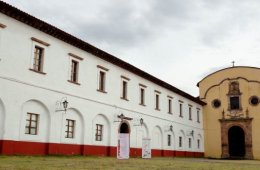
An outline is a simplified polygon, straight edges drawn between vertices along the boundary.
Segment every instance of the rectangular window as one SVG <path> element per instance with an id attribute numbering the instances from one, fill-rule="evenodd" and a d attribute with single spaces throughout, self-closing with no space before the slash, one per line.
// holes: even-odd
<path id="1" fill-rule="evenodd" d="M 192 146 L 192 142 L 191 138 L 188 139 L 189 143 L 189 148 L 193 147 Z"/>
<path id="2" fill-rule="evenodd" d="M 127 87 L 128 83 L 127 85 L 128 82 L 123 80 L 122 83 L 122 99 L 128 100 L 127 99 Z"/>
<path id="3" fill-rule="evenodd" d="M 167 141 L 169 147 L 170 145 L 171 147 L 171 135 L 168 135 L 167 138 L 168 143 Z"/>
<path id="4" fill-rule="evenodd" d="M 237 96 L 232 96 L 234 97 L 230 97 L 230 109 L 232 110 L 236 110 L 240 109 L 240 104 L 239 97 Z"/>
<path id="5" fill-rule="evenodd" d="M 76 82 L 77 84 L 78 80 L 78 62 L 74 60 L 71 60 L 71 77 L 70 81 L 72 82 Z"/>
<path id="6" fill-rule="evenodd" d="M 200 148 L 200 139 L 197 140 L 197 146 L 199 150 Z"/>
<path id="7" fill-rule="evenodd" d="M 96 141 L 102 141 L 103 131 L 103 125 L 97 124 L 96 125 L 96 135 L 95 135 L 96 137 Z"/>
<path id="8" fill-rule="evenodd" d="M 37 46 L 35 46 L 34 53 L 33 68 L 33 70 L 40 72 L 44 71 L 43 70 L 43 64 L 44 52 L 44 48 Z"/>
<path id="9" fill-rule="evenodd" d="M 182 111 L 183 113 L 182 108 L 182 103 L 180 103 L 179 106 L 179 117 L 183 117 L 183 114 Z"/>
<path id="10" fill-rule="evenodd" d="M 189 107 L 189 120 L 192 120 L 192 109 L 193 108 Z"/>
<path id="11" fill-rule="evenodd" d="M 155 108 L 156 110 L 160 110 L 159 106 L 160 108 L 159 101 L 160 103 L 159 98 L 159 94 L 157 94 L 155 95 L 156 99 L 155 104 L 156 104 Z"/>
<path id="12" fill-rule="evenodd" d="M 36 135 L 37 135 L 38 130 L 38 126 L 39 116 L 38 114 L 31 113 L 27 113 L 26 125 L 25 130 L 25 134 Z"/>
<path id="13" fill-rule="evenodd" d="M 182 137 L 180 135 L 179 140 L 179 146 L 181 149 L 182 145 Z"/>
<path id="14" fill-rule="evenodd" d="M 168 99 L 168 113 L 172 114 L 172 99 Z"/>
<path id="15" fill-rule="evenodd" d="M 102 71 L 100 71 L 99 74 L 99 91 L 105 92 L 105 83 L 106 73 Z"/>
<path id="16" fill-rule="evenodd" d="M 145 105 L 145 89 L 144 88 L 140 88 L 140 105 Z"/>
<path id="17" fill-rule="evenodd" d="M 74 138 L 75 123 L 75 120 L 66 119 L 66 128 L 65 135 L 66 133 L 65 137 L 68 138 Z"/>
<path id="18" fill-rule="evenodd" d="M 197 109 L 197 122 L 200 123 L 200 111 L 201 110 Z"/>

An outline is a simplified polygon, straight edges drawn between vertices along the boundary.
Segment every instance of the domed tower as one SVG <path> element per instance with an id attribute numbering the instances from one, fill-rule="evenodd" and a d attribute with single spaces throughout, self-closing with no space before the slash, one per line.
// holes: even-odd
<path id="1" fill-rule="evenodd" d="M 235 67 L 231 67 L 220 70 L 208 75 L 197 84 L 200 91 L 200 99 L 208 104 L 203 107 L 204 117 L 205 143 L 205 157 L 222 158 L 233 158 L 256 159 L 260 159 L 260 135 L 259 131 L 260 127 L 260 107 L 259 103 L 260 91 L 260 68 L 240 66 Z"/>

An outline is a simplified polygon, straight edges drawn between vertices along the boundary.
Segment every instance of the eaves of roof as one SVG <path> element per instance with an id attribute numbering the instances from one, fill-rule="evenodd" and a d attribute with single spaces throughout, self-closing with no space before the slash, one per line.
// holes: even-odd
<path id="1" fill-rule="evenodd" d="M 151 75 L 132 65 L 106 52 L 80 39 L 59 29 L 58 28 L 47 23 L 41 20 L 6 3 L 2 1 L 0 1 L 0 12 L 23 23 L 28 25 L 45 33 L 65 42 L 80 49 L 92 54 L 95 56 L 122 68 L 156 84 L 182 96 L 198 104 L 202 105 L 206 105 L 206 103 L 202 101 L 198 98 L 196 98 L 185 92 L 159 79 Z"/>

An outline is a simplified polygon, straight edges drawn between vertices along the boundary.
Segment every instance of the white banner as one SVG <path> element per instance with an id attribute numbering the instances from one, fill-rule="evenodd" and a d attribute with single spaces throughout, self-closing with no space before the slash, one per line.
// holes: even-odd
<path id="1" fill-rule="evenodd" d="M 119 134 L 118 142 L 117 151 L 117 158 L 120 159 L 129 159 L 129 153 L 130 149 L 129 140 L 129 134 L 125 133 L 121 133 L 123 134 Z"/>
<path id="2" fill-rule="evenodd" d="M 151 139 L 147 138 L 143 138 L 142 147 L 142 158 L 146 159 L 150 159 L 151 157 L 151 146 L 150 142 L 151 144 Z"/>

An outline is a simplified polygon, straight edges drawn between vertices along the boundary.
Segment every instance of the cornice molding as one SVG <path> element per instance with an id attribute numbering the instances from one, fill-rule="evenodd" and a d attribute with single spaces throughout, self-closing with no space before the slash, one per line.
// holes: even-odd
<path id="1" fill-rule="evenodd" d="M 243 77 L 239 77 L 235 78 L 229 78 L 223 79 L 220 83 L 210 86 L 206 91 L 203 97 L 199 99 L 203 100 L 206 99 L 208 93 L 212 88 L 220 86 L 220 85 L 226 81 L 230 81 L 242 79 L 250 83 L 256 83 L 260 84 L 260 81 L 253 80 L 249 80 Z"/>

